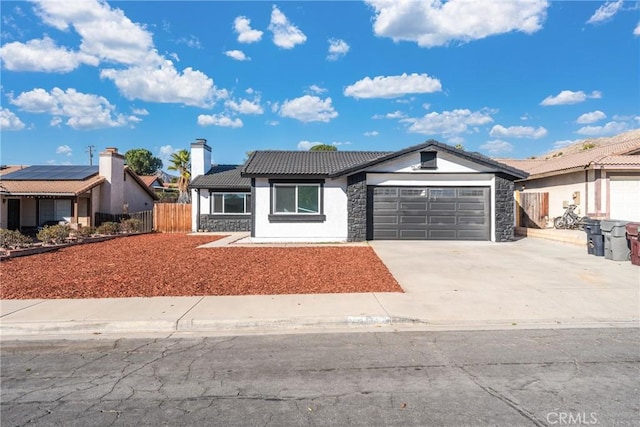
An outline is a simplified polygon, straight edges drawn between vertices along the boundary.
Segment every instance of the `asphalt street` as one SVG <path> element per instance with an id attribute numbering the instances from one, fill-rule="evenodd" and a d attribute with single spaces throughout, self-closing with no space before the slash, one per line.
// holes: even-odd
<path id="1" fill-rule="evenodd" d="M 4 341 L 1 356 L 1 421 L 3 426 L 43 425 L 88 426 L 132 425 L 173 425 L 268 426 L 327 425 L 464 426 L 638 425 L 640 410 L 640 330 L 635 328 L 450 332 L 350 333 L 178 338 L 65 341 Z"/>

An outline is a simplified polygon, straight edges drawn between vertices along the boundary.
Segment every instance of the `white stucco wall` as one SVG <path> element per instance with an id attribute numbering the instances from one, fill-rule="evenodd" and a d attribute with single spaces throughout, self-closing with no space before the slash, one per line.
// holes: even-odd
<path id="1" fill-rule="evenodd" d="M 575 203 L 577 206 L 575 212 L 580 216 L 587 215 L 587 210 L 589 213 L 598 212 L 604 212 L 604 206 L 602 206 L 602 197 L 600 206 L 596 206 L 595 189 L 597 183 L 592 181 L 585 185 L 585 171 L 577 172 L 532 180 L 524 182 L 525 188 L 522 192 L 526 193 L 533 192 L 549 192 L 549 217 L 548 226 L 553 227 L 553 218 L 560 216 L 564 213 L 563 203 Z M 573 198 L 574 193 L 579 193 L 579 204 L 577 199 Z M 521 189 L 522 183 L 516 183 L 516 189 Z M 593 171 L 590 171 L 590 175 L 589 180 L 593 179 Z M 589 189 L 587 194 L 585 189 Z"/>
<path id="2" fill-rule="evenodd" d="M 329 179 L 325 181 L 323 193 L 324 194 L 323 213 L 327 217 L 324 222 L 269 222 L 270 209 L 271 187 L 268 180 L 257 178 L 255 188 L 255 223 L 253 240 L 257 242 L 265 241 L 292 241 L 311 242 L 334 241 L 347 241 L 347 225 L 348 219 L 346 187 L 347 189 L 347 178 Z"/>
<path id="3" fill-rule="evenodd" d="M 445 152 L 439 151 L 437 155 L 437 169 L 420 169 L 421 161 L 421 156 L 419 152 L 410 153 L 379 165 L 374 166 L 367 171 L 370 172 L 388 172 L 415 173 L 419 174 L 424 173 L 432 174 L 433 173 L 464 173 L 487 172 L 489 169 L 477 164 L 475 164 L 464 159 L 453 156 Z"/>
<path id="4" fill-rule="evenodd" d="M 130 213 L 151 210 L 153 209 L 153 199 L 143 187 L 127 172 L 126 178 L 123 184 L 124 190 L 124 196 L 123 203 L 128 205 L 128 212 Z"/>

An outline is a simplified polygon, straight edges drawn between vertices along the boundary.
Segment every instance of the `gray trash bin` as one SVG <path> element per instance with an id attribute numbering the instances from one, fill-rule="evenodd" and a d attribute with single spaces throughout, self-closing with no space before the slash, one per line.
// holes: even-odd
<path id="1" fill-rule="evenodd" d="M 629 243 L 626 237 L 626 225 L 630 221 L 610 220 L 602 220 L 600 225 L 604 240 L 604 255 L 606 259 L 617 261 L 629 261 L 631 253 Z"/>

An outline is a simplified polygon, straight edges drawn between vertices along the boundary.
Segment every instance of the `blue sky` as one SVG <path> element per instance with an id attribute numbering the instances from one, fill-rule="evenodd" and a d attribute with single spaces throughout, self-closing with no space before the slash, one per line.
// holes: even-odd
<path id="1" fill-rule="evenodd" d="M 320 143 L 337 145 L 339 150 L 397 150 L 433 139 L 496 157 L 521 158 L 536 155 L 584 138 L 612 135 L 640 127 L 640 2 L 550 2 L 541 0 L 497 1 L 408 1 L 390 0 L 314 2 L 188 1 L 14 1 L 1 1 L 1 164 L 89 164 L 88 145 L 98 152 L 111 145 L 123 152 L 133 148 L 147 148 L 165 161 L 174 150 L 186 148 L 197 138 L 206 138 L 212 147 L 214 163 L 240 163 L 247 151 L 264 149 L 299 150 Z"/>

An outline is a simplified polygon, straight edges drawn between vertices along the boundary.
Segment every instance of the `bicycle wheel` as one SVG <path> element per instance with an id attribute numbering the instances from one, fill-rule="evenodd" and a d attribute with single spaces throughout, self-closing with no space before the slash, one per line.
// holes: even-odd
<path id="1" fill-rule="evenodd" d="M 566 226 L 566 224 L 563 217 L 558 217 L 554 219 L 554 228 L 559 229 L 564 229 Z"/>

